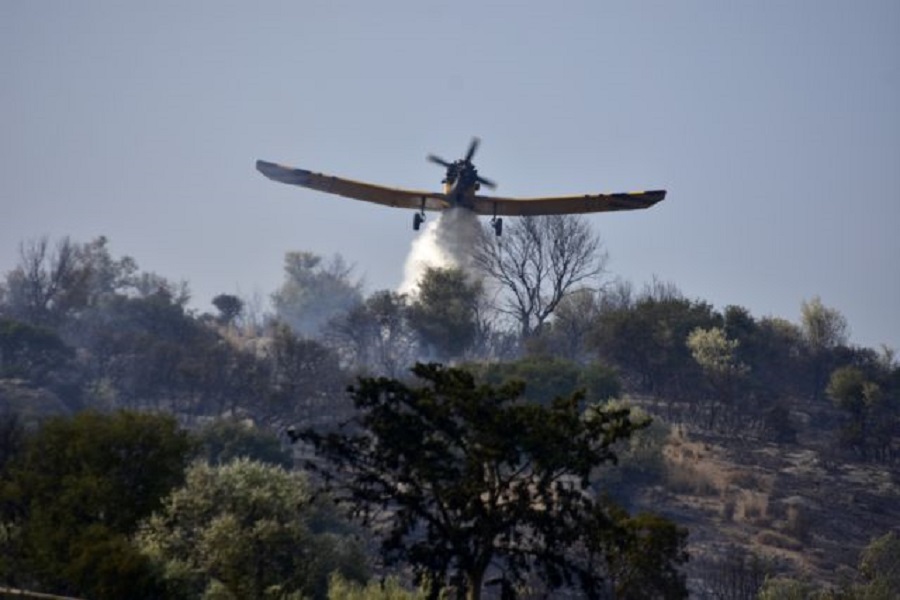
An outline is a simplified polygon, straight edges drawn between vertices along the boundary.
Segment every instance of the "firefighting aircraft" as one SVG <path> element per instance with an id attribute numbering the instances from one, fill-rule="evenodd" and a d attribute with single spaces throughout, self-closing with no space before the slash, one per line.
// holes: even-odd
<path id="1" fill-rule="evenodd" d="M 446 174 L 443 180 L 443 192 L 421 191 L 387 187 L 313 172 L 258 160 L 255 167 L 267 177 L 277 182 L 296 185 L 319 191 L 389 206 L 414 209 L 413 228 L 418 231 L 425 218 L 425 210 L 440 211 L 454 207 L 462 207 L 481 215 L 492 216 L 491 223 L 498 237 L 502 232 L 502 216 L 527 216 L 631 210 L 648 208 L 665 199 L 666 190 L 528 198 L 514 198 L 482 195 L 478 193 L 482 186 L 491 189 L 497 187 L 494 182 L 479 175 L 472 161 L 480 141 L 474 137 L 464 157 L 451 163 L 435 155 L 427 155 L 428 160 L 445 168 Z"/>

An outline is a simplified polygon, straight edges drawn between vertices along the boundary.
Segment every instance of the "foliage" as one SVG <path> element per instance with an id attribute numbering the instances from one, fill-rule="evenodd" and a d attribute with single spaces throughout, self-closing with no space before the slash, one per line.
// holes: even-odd
<path id="1" fill-rule="evenodd" d="M 687 345 L 688 334 L 699 327 L 704 328 L 719 326 L 720 318 L 708 303 L 686 299 L 676 290 L 662 285 L 647 290 L 634 301 L 627 296 L 607 305 L 598 318 L 592 338 L 593 345 L 603 361 L 618 368 L 626 382 L 634 389 L 676 400 L 692 397 L 702 374 Z"/>
<path id="2" fill-rule="evenodd" d="M 285 451 L 277 437 L 270 433 L 254 427 L 252 423 L 228 419 L 218 419 L 201 428 L 196 434 L 202 458 L 211 465 L 220 465 L 228 463 L 238 458 L 245 458 L 289 469 L 293 464 L 293 460 L 289 452 Z"/>
<path id="3" fill-rule="evenodd" d="M 336 573 L 330 578 L 328 596 L 328 600 L 425 600 L 425 594 L 419 591 L 409 591 L 403 588 L 395 578 L 388 578 L 381 582 L 371 582 L 364 586 L 345 579 Z"/>
<path id="4" fill-rule="evenodd" d="M 530 356 L 516 361 L 489 363 L 470 366 L 474 373 L 478 373 L 489 383 L 497 385 L 504 381 L 518 380 L 524 383 L 523 397 L 533 402 L 548 405 L 556 398 L 570 396 L 577 391 L 581 390 L 587 403 L 603 402 L 619 396 L 622 390 L 617 373 L 612 369 L 598 363 L 583 365 L 561 358 Z"/>
<path id="5" fill-rule="evenodd" d="M 602 467 L 595 473 L 594 478 L 598 485 L 604 487 L 606 492 L 622 504 L 627 505 L 631 500 L 631 492 L 636 488 L 657 483 L 665 472 L 665 463 L 663 457 L 663 450 L 670 433 L 670 427 L 657 418 L 652 418 L 645 410 L 620 400 L 611 400 L 603 404 L 590 407 L 585 415 L 589 419 L 595 411 L 614 411 L 627 410 L 631 421 L 643 426 L 626 439 L 619 441 L 614 448 L 618 459 L 616 464 Z"/>
<path id="6" fill-rule="evenodd" d="M 896 533 L 890 532 L 873 540 L 862 552 L 859 563 L 859 570 L 866 581 L 865 586 L 871 593 L 864 596 L 867 598 L 880 597 L 884 598 L 900 596 L 900 536 Z"/>
<path id="7" fill-rule="evenodd" d="M 277 318 L 291 327 L 297 334 L 308 336 L 317 334 L 326 323 L 335 316 L 351 309 L 361 302 L 361 282 L 351 280 L 352 267 L 348 266 L 340 255 L 333 256 L 328 262 L 324 262 L 322 257 L 310 252 L 288 252 L 285 256 L 285 280 L 281 287 L 272 295 L 272 299 Z"/>
<path id="8" fill-rule="evenodd" d="M 833 600 L 892 600 L 900 596 L 900 538 L 896 533 L 890 532 L 873 540 L 861 551 L 858 567 L 860 576 L 857 581 L 846 583 L 836 590 L 821 588 L 809 582 L 778 578 L 766 581 L 759 595 L 759 600 L 803 600 L 810 599 Z"/>
<path id="9" fill-rule="evenodd" d="M 407 295 L 384 290 L 372 294 L 364 302 L 330 321 L 325 333 L 326 341 L 338 351 L 344 361 L 359 371 L 395 377 L 406 371 L 413 362 L 417 347 L 417 336 L 409 322 Z"/>
<path id="10" fill-rule="evenodd" d="M 45 388 L 61 398 L 65 405 L 71 408 L 77 408 L 81 402 L 82 380 L 75 363 L 75 351 L 62 340 L 56 332 L 48 328 L 10 319 L 0 317 L 0 379 L 17 380 L 32 389 Z M 0 393 L 0 407 L 4 404 L 1 391 Z"/>
<path id="11" fill-rule="evenodd" d="M 300 434 L 328 464 L 317 467 L 336 497 L 366 523 L 378 522 L 382 537 L 382 552 L 387 562 L 408 561 L 421 582 L 430 584 L 432 598 L 448 581 L 466 589 L 469 598 L 479 598 L 487 573 L 495 574 L 505 588 L 521 583 L 529 573 L 539 574 L 550 588 L 579 585 L 590 598 L 599 595 L 607 571 L 601 567 L 604 553 L 617 551 L 628 528 L 616 527 L 617 515 L 587 493 L 592 470 L 616 459 L 611 447 L 639 427 L 628 419 L 628 411 L 602 411 L 590 419 L 581 418 L 579 394 L 554 399 L 548 406 L 519 402 L 524 386 L 516 382 L 493 386 L 479 383 L 465 370 L 418 364 L 412 371 L 425 385 L 413 388 L 396 380 L 363 378 L 350 390 L 359 416 L 338 431 L 324 435 L 308 428 Z M 683 558 L 678 553 L 664 556 L 666 564 L 676 564 Z M 387 522 L 382 518 L 387 510 L 393 515 Z M 575 548 L 584 548 L 584 553 L 573 554 Z"/>
<path id="12" fill-rule="evenodd" d="M 346 380 L 335 352 L 316 340 L 298 337 L 287 326 L 275 325 L 268 354 L 271 376 L 268 407 L 266 416 L 267 420 L 276 415 L 294 420 L 308 420 L 324 408 L 337 403 L 345 386 Z"/>
<path id="13" fill-rule="evenodd" d="M 559 302 L 550 321 L 544 323 L 538 332 L 528 342 L 529 351 L 539 348 L 541 354 L 547 354 L 579 362 L 587 362 L 592 358 L 589 343 L 591 330 L 601 314 L 601 306 L 598 294 L 590 288 L 582 287 L 567 292 Z"/>
<path id="14" fill-rule="evenodd" d="M 244 308 L 244 304 L 242 300 L 236 296 L 228 294 L 219 294 L 213 298 L 211 302 L 219 312 L 218 322 L 227 325 L 232 324 L 241 314 Z"/>
<path id="15" fill-rule="evenodd" d="M 737 382 L 748 373 L 749 367 L 737 359 L 737 350 L 740 345 L 739 340 L 728 338 L 723 327 L 715 327 L 706 329 L 697 327 L 688 335 L 687 344 L 694 359 L 706 375 L 715 393 L 715 397 L 710 408 L 707 427 L 711 429 L 716 425 L 717 404 L 722 403 L 728 411 L 733 408 Z"/>
<path id="16" fill-rule="evenodd" d="M 329 574 L 335 570 L 356 581 L 364 575 L 359 550 L 346 535 L 337 534 L 330 514 L 315 502 L 306 479 L 299 473 L 242 458 L 216 467 L 198 461 L 188 469 L 185 484 L 164 499 L 162 509 L 145 521 L 137 534 L 136 542 L 141 551 L 163 569 L 170 594 L 185 594 L 192 598 L 202 594 L 240 598 L 281 598 L 295 593 L 323 599 L 327 594 Z"/>
<path id="17" fill-rule="evenodd" d="M 812 367 L 812 396 L 814 400 L 820 399 L 825 386 L 827 382 L 828 372 L 837 366 L 834 362 L 834 350 L 847 344 L 848 328 L 846 319 L 839 311 L 825 306 L 817 296 L 809 301 L 804 301 L 801 306 L 801 327 Z"/>
<path id="18" fill-rule="evenodd" d="M 896 384 L 895 371 L 888 371 L 883 368 L 874 368 L 867 371 L 855 366 L 844 366 L 832 372 L 825 394 L 848 416 L 841 428 L 840 441 L 842 446 L 853 449 L 865 459 L 894 460 L 894 445 L 897 441 L 897 433 L 900 428 L 900 389 Z"/>
<path id="19" fill-rule="evenodd" d="M 424 272 L 418 284 L 418 290 L 409 307 L 408 312 L 410 325 L 419 335 L 425 346 L 431 350 L 439 360 L 448 360 L 462 356 L 476 341 L 479 326 L 478 319 L 478 304 L 483 291 L 480 283 L 472 280 L 461 268 L 433 268 L 429 267 Z"/>
<path id="20" fill-rule="evenodd" d="M 631 518 L 619 511 L 616 526 L 620 531 L 616 541 L 610 541 L 608 532 L 596 531 L 592 538 L 606 541 L 606 545 L 601 545 L 595 550 L 604 555 L 608 564 L 609 578 L 614 598 L 661 598 L 671 600 L 688 597 L 684 575 L 676 566 L 687 561 L 688 557 L 684 548 L 687 537 L 687 530 L 656 514 L 642 513 Z"/>
<path id="21" fill-rule="evenodd" d="M 191 446 L 187 436 L 170 417 L 123 412 L 112 415 L 83 412 L 70 419 L 56 418 L 48 420 L 38 431 L 27 438 L 21 451 L 12 461 L 2 491 L 2 521 L 15 524 L 18 529 L 15 570 L 2 574 L 7 581 L 33 581 L 61 593 L 79 593 L 98 598 L 122 598 L 124 582 L 131 581 L 130 597 L 154 596 L 153 573 L 146 561 L 128 549 L 127 537 L 133 532 L 138 522 L 159 506 L 159 499 L 181 481 Z M 150 588 L 143 591 L 137 584 L 145 581 Z"/>

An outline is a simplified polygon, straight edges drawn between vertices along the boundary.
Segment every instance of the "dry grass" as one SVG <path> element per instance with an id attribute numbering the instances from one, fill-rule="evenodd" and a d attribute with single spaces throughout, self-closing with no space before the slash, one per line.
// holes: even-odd
<path id="1" fill-rule="evenodd" d="M 796 552 L 803 551 L 804 545 L 793 538 L 778 532 L 771 530 L 766 530 L 761 532 L 755 537 L 758 544 Z"/>
<path id="2" fill-rule="evenodd" d="M 766 525 L 769 521 L 768 509 L 769 505 L 769 493 L 740 489 L 737 493 L 734 518 L 737 521 L 744 522 L 756 525 Z"/>
<path id="3" fill-rule="evenodd" d="M 730 475 L 712 455 L 713 450 L 704 444 L 688 441 L 682 433 L 672 434 L 663 450 L 665 466 L 666 486 L 675 493 L 703 496 L 722 495 L 731 483 Z"/>

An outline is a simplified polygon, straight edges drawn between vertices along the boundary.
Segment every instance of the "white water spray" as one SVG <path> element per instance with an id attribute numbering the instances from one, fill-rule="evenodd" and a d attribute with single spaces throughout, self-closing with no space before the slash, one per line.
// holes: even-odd
<path id="1" fill-rule="evenodd" d="M 461 208 L 453 208 L 442 212 L 436 220 L 428 221 L 424 229 L 414 241 L 404 267 L 404 279 L 397 292 L 416 296 L 421 278 L 427 268 L 460 268 L 468 273 L 472 273 L 472 253 L 479 237 L 482 233 L 481 226 L 477 217 L 472 211 Z"/>

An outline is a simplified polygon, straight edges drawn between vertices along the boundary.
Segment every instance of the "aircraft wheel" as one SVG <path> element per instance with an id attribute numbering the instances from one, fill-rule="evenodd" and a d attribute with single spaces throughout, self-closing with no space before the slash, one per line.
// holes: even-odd
<path id="1" fill-rule="evenodd" d="M 497 236 L 501 236 L 502 232 L 503 225 L 502 218 L 496 218 L 492 223 L 496 234 Z"/>
<path id="2" fill-rule="evenodd" d="M 413 227 L 415 231 L 419 230 L 421 225 L 424 220 L 424 216 L 419 213 L 415 213 L 414 215 L 413 222 Z"/>

